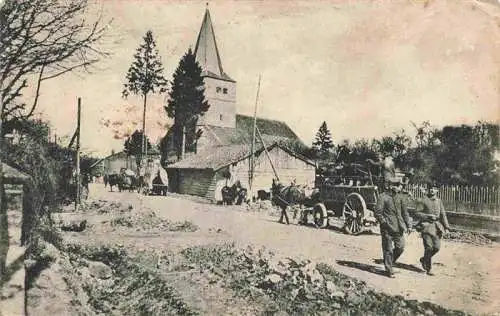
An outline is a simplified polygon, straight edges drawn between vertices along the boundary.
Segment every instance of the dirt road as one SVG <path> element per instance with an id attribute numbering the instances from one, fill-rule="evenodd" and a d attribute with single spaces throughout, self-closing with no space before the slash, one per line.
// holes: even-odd
<path id="1" fill-rule="evenodd" d="M 378 261 L 381 257 L 380 236 L 376 235 L 349 236 L 333 230 L 320 230 L 293 224 L 285 225 L 277 223 L 277 217 L 271 215 L 269 211 L 249 212 L 243 207 L 229 206 L 222 206 L 200 203 L 176 196 L 160 197 L 147 197 L 132 193 L 108 192 L 100 183 L 91 187 L 90 197 L 132 205 L 136 212 L 148 208 L 154 210 L 158 216 L 175 221 L 189 220 L 204 230 L 221 229 L 225 239 L 243 247 L 248 245 L 263 246 L 281 256 L 291 256 L 331 264 L 340 272 L 364 281 L 370 286 L 391 295 L 401 295 L 409 299 L 432 302 L 448 308 L 461 310 L 475 314 L 490 314 L 500 311 L 500 300 L 496 297 L 500 290 L 500 245 L 481 246 L 443 241 L 441 252 L 434 257 L 434 268 L 435 276 L 428 276 L 421 272 L 418 259 L 422 256 L 423 249 L 421 241 L 415 233 L 408 237 L 405 253 L 401 257 L 396 280 L 381 275 L 384 266 Z M 204 239 L 193 242 L 202 244 L 210 241 Z"/>

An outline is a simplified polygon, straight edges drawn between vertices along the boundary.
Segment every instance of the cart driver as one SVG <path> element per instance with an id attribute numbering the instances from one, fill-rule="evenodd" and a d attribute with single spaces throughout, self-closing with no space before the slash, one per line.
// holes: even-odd
<path id="1" fill-rule="evenodd" d="M 386 186 L 390 183 L 387 183 L 387 179 L 395 177 L 395 166 L 392 155 L 388 155 L 384 156 L 381 152 L 378 155 L 378 162 L 371 159 L 365 160 L 372 165 L 379 167 L 379 177 L 380 179 L 379 186 L 381 190 L 387 190 Z"/>

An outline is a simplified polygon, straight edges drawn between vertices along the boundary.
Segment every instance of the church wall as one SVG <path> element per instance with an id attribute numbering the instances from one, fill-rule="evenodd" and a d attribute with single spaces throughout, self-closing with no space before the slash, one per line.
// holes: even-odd
<path id="1" fill-rule="evenodd" d="M 236 83 L 208 77 L 204 77 L 205 87 L 205 97 L 211 106 L 200 120 L 200 124 L 206 124 L 216 126 L 236 128 Z"/>

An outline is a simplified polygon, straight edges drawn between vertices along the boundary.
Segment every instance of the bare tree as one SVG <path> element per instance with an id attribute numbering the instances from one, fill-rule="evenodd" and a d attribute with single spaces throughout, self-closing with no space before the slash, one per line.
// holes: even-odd
<path id="1" fill-rule="evenodd" d="M 0 3 L 0 154 L 3 149 L 3 124 L 6 120 L 17 119 L 26 119 L 32 115 L 38 103 L 39 94 L 42 82 L 78 69 L 89 71 L 90 67 L 108 54 L 98 48 L 98 43 L 105 34 L 107 23 L 104 23 L 101 14 L 93 21 L 87 21 L 89 6 L 87 0 L 6 0 Z M 33 100 L 27 105 L 23 99 L 23 93 L 32 78 L 36 78 L 34 86 L 36 90 Z M 0 155 L 0 206 L 4 205 L 3 201 L 2 160 Z M 0 214 L 6 210 L 1 207 Z"/>
<path id="2" fill-rule="evenodd" d="M 40 88 L 42 82 L 62 75 L 68 72 L 81 68 L 88 71 L 90 66 L 108 54 L 97 48 L 99 42 L 105 33 L 107 25 L 100 15 L 93 21 L 87 21 L 89 7 L 88 0 L 6 0 L 0 11 L 0 87 L 2 103 L 1 114 L 3 120 L 15 117 L 27 118 L 32 115 L 37 105 Z M 28 81 L 36 77 L 35 81 L 36 93 L 30 105 L 20 100 L 24 89 L 28 87 Z"/>

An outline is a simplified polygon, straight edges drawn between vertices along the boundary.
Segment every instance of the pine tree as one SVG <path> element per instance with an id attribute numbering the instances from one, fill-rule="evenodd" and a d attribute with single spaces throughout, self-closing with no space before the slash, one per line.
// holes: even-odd
<path id="1" fill-rule="evenodd" d="M 181 158 L 185 149 L 196 150 L 196 141 L 201 135 L 201 131 L 196 129 L 198 119 L 209 109 L 209 105 L 205 98 L 204 93 L 205 89 L 202 75 L 202 69 L 196 61 L 195 56 L 190 49 L 182 58 L 173 76 L 172 88 L 169 94 L 168 104 L 165 109 L 169 117 L 174 119 L 173 132 L 173 137 L 174 147 L 176 148 L 178 157 Z"/>
<path id="2" fill-rule="evenodd" d="M 152 93 L 162 93 L 166 92 L 167 82 L 163 75 L 163 68 L 160 56 L 154 40 L 152 31 L 149 30 L 144 37 L 144 41 L 137 50 L 134 56 L 134 61 L 130 67 L 126 75 L 127 82 L 124 85 L 124 89 L 122 94 L 125 99 L 131 93 L 137 95 L 142 96 L 144 109 L 143 112 L 141 154 L 141 160 L 146 148 L 145 127 L 145 120 L 147 100 L 148 95 Z"/>
<path id="3" fill-rule="evenodd" d="M 147 150 L 149 151 L 152 147 L 150 142 L 146 135 L 145 137 L 142 132 L 142 131 L 137 130 L 125 141 L 124 145 L 124 149 L 125 153 L 129 156 L 135 156 L 137 165 L 139 168 L 140 164 L 141 155 L 143 148 L 143 135 L 144 137 L 145 141 Z"/>
<path id="4" fill-rule="evenodd" d="M 331 134 L 327 126 L 326 122 L 323 122 L 318 131 L 316 135 L 315 140 L 312 145 L 317 154 L 322 155 L 329 153 L 334 146 Z"/>

